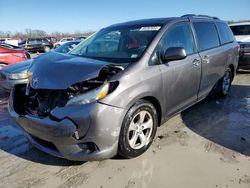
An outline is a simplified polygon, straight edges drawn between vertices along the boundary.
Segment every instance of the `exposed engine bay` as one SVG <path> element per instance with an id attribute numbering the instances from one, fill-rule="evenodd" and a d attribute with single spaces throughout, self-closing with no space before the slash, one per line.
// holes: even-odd
<path id="1" fill-rule="evenodd" d="M 22 115 L 28 114 L 33 116 L 42 118 L 50 115 L 51 110 L 57 107 L 64 107 L 70 99 L 74 97 L 96 88 L 102 85 L 109 80 L 108 79 L 119 72 L 124 70 L 124 66 L 112 65 L 107 65 L 100 70 L 98 77 L 85 81 L 80 82 L 73 85 L 64 90 L 40 89 L 36 89 L 32 88 L 29 84 L 27 85 L 22 84 L 15 87 L 14 100 L 14 107 L 16 112 Z"/>

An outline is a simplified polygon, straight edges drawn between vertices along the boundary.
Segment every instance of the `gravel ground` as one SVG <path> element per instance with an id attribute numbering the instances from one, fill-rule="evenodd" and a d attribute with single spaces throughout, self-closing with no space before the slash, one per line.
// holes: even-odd
<path id="1" fill-rule="evenodd" d="M 218 100 L 214 99 L 207 99 L 171 119 L 159 128 L 154 142 L 150 149 L 144 154 L 138 158 L 126 160 L 122 159 L 111 159 L 98 162 L 73 162 L 53 157 L 32 147 L 24 136 L 22 132 L 15 123 L 9 116 L 6 109 L 6 97 L 1 92 L 0 107 L 0 188 L 19 187 L 42 187 L 46 188 L 55 187 L 79 187 L 104 188 L 117 187 L 130 188 L 135 187 L 139 188 L 163 187 L 178 188 L 182 187 L 189 188 L 206 188 L 215 187 L 250 188 L 250 73 L 243 72 L 237 75 L 232 85 L 231 92 L 227 98 Z"/>

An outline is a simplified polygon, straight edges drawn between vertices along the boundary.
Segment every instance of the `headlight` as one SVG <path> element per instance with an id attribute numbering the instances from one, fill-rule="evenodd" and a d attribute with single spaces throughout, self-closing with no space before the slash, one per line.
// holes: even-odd
<path id="1" fill-rule="evenodd" d="M 81 105 L 93 102 L 101 99 L 108 95 L 110 87 L 110 84 L 108 83 L 105 84 L 93 90 L 87 92 L 83 94 L 79 95 L 75 97 L 74 97 L 68 101 L 67 106 L 77 105 Z"/>
<path id="2" fill-rule="evenodd" d="M 30 76 L 29 75 L 26 71 L 25 73 L 13 73 L 8 76 L 9 79 L 12 80 L 26 79 Z"/>

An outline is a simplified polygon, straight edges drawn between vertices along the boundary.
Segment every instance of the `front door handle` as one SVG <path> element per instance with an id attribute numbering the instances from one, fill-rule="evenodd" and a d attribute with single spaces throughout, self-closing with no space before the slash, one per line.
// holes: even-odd
<path id="1" fill-rule="evenodd" d="M 200 60 L 198 59 L 194 59 L 193 62 L 193 66 L 197 67 L 198 65 L 199 67 Z"/>

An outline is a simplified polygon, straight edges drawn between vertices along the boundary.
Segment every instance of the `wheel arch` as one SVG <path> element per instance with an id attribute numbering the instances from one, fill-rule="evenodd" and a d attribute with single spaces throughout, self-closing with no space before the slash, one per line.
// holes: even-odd
<path id="1" fill-rule="evenodd" d="M 148 96 L 141 98 L 141 99 L 149 101 L 151 103 L 152 103 L 156 110 L 158 118 L 158 126 L 162 125 L 161 124 L 162 112 L 162 110 L 159 100 L 152 96 Z"/>

